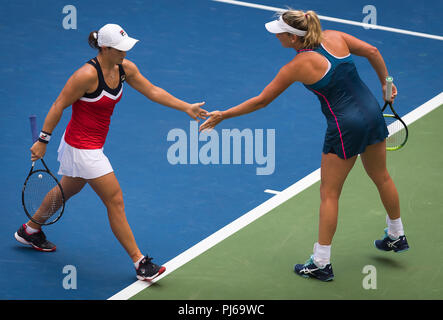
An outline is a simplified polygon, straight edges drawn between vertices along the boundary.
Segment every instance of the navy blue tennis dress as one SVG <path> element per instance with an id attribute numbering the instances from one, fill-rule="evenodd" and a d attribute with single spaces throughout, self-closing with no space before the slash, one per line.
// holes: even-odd
<path id="1" fill-rule="evenodd" d="M 367 146 L 383 141 L 389 134 L 379 105 L 376 99 L 369 89 L 360 78 L 350 54 L 346 57 L 338 58 L 329 53 L 321 44 L 318 48 L 312 50 L 306 48 L 297 52 L 312 51 L 322 54 L 329 62 L 329 69 L 322 79 L 311 85 L 304 86 L 314 92 L 320 101 L 322 110 L 327 120 L 327 129 L 324 142 L 323 153 L 334 153 L 344 160 L 364 152 Z"/>

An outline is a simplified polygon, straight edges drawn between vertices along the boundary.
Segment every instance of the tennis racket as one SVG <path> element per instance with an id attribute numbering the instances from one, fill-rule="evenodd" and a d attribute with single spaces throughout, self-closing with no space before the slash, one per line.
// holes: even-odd
<path id="1" fill-rule="evenodd" d="M 61 217 L 63 213 L 65 205 L 65 198 L 62 187 L 56 177 L 51 172 L 42 157 L 40 160 L 43 166 L 43 169 L 36 169 L 36 161 L 33 162 L 29 173 L 25 181 L 22 192 L 22 202 L 25 213 L 29 217 L 31 221 L 40 225 L 49 225 L 58 221 Z M 34 142 L 38 140 L 38 136 L 36 122 L 36 116 L 30 116 L 31 129 L 33 141 Z"/>
<path id="2" fill-rule="evenodd" d="M 391 97 L 392 95 L 392 89 L 393 79 L 390 75 L 386 79 L 387 88 L 386 90 L 385 103 L 382 109 L 383 114 L 389 133 L 389 135 L 386 140 L 386 149 L 390 151 L 398 150 L 402 148 L 406 143 L 408 139 L 408 128 L 406 124 L 396 112 L 392 105 Z M 389 105 L 391 113 L 387 113 L 386 107 Z"/>

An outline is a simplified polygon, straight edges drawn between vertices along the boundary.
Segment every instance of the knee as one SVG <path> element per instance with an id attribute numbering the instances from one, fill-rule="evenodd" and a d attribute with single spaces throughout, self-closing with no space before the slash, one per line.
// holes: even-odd
<path id="1" fill-rule="evenodd" d="M 382 171 L 377 173 L 370 176 L 373 181 L 376 185 L 377 187 L 381 187 L 385 184 L 391 180 L 391 178 L 387 170 L 388 169 L 386 169 Z"/>
<path id="2" fill-rule="evenodd" d="M 324 184 L 322 182 L 320 185 L 320 197 L 321 201 L 338 201 L 341 193 L 341 187 L 340 189 L 336 189 L 328 187 Z"/>
<path id="3" fill-rule="evenodd" d="M 107 201 L 106 205 L 108 209 L 113 208 L 111 209 L 116 209 L 120 212 L 124 212 L 125 204 L 124 206 L 123 196 L 121 191 L 118 191 L 110 197 L 111 198 Z"/>

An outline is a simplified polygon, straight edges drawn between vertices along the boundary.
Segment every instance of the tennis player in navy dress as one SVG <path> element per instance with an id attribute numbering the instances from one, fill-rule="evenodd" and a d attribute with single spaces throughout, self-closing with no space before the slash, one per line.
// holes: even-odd
<path id="1" fill-rule="evenodd" d="M 291 61 L 281 68 L 277 75 L 260 94 L 224 111 L 212 111 L 209 118 L 200 127 L 200 131 L 211 129 L 223 120 L 252 112 L 266 106 L 294 82 L 300 82 L 317 96 L 320 102 L 322 111 L 327 121 L 327 125 L 321 161 L 320 210 L 318 241 L 314 244 L 313 253 L 305 264 L 295 264 L 294 270 L 296 274 L 305 277 L 311 277 L 324 281 L 332 280 L 334 276 L 330 260 L 332 240 L 336 230 L 338 215 L 338 203 L 344 181 L 354 165 L 359 153 L 366 171 L 377 187 L 383 204 L 387 213 L 386 219 L 387 225 L 382 239 L 374 241 L 375 248 L 385 251 L 401 252 L 409 248 L 404 232 L 400 214 L 400 208 L 397 190 L 386 168 L 386 139 L 388 132 L 377 100 L 358 75 L 352 55 L 366 57 L 376 72 L 381 84 L 383 96 L 386 90 L 386 79 L 388 72 L 384 61 L 377 48 L 348 34 L 332 30 L 322 30 L 318 17 L 314 11 L 287 10 L 276 20 L 265 24 L 265 28 L 279 39 L 283 47 L 295 49 L 298 53 Z M 391 100 L 398 94 L 394 85 Z M 360 212 L 355 214 L 364 214 L 365 208 Z"/>
<path id="2" fill-rule="evenodd" d="M 359 76 L 352 58 L 351 54 L 341 57 L 337 57 L 328 52 L 322 44 L 315 49 L 302 49 L 297 52 L 316 52 L 326 58 L 328 63 L 328 70 L 322 79 L 311 85 L 305 84 L 305 87 L 315 93 L 320 101 L 322 111 L 327 120 L 327 129 L 324 142 L 323 153 L 334 153 L 344 160 L 364 152 L 367 146 L 383 141 L 389 134 L 377 100 Z"/>

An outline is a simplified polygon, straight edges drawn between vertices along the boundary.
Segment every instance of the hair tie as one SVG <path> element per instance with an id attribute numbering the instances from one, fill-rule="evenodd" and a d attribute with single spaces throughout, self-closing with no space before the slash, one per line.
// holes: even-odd
<path id="1" fill-rule="evenodd" d="M 93 35 L 94 39 L 97 39 L 98 37 L 98 36 L 97 32 L 94 32 Z"/>
<path id="2" fill-rule="evenodd" d="M 308 17 L 308 13 L 306 13 L 304 15 L 306 19 Z"/>

